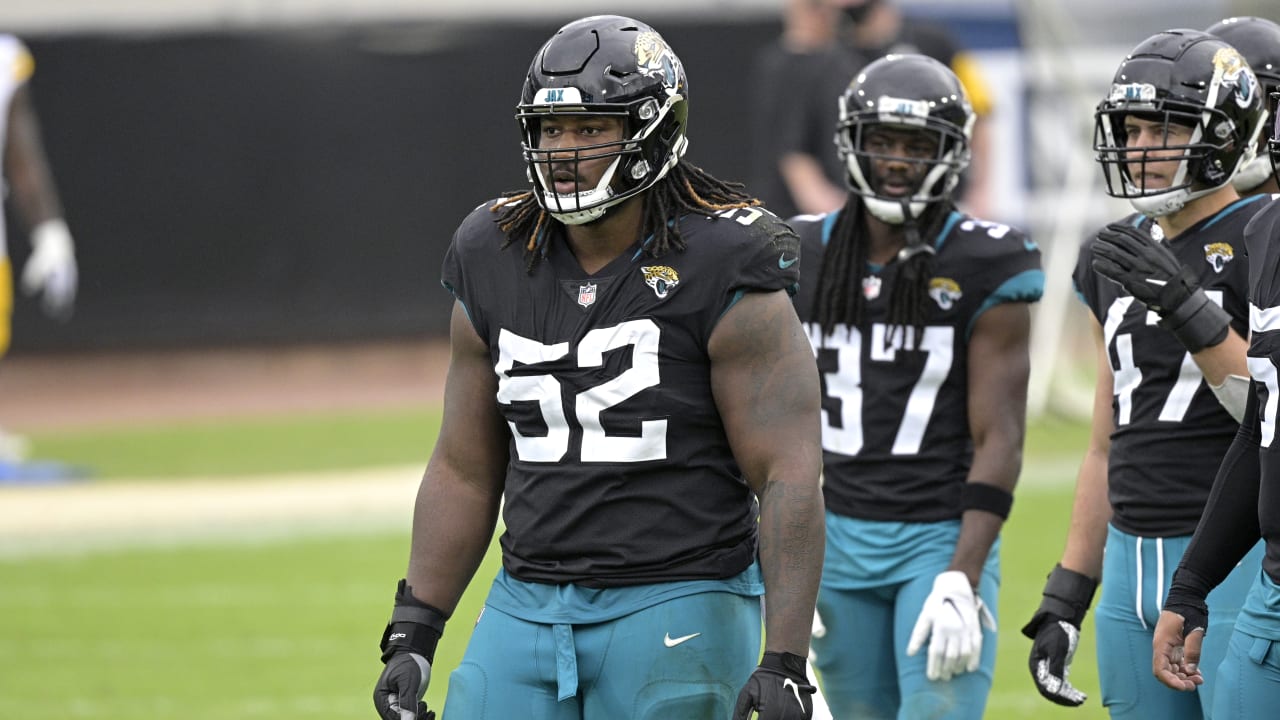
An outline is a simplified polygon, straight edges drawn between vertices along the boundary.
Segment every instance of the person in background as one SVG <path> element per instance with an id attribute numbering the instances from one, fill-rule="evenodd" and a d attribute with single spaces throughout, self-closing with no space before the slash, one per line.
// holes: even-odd
<path id="1" fill-rule="evenodd" d="M 72 314 L 78 279 L 74 243 L 66 222 L 44 148 L 29 82 L 35 70 L 33 57 L 24 44 L 14 35 L 0 34 L 0 146 L 3 150 L 2 174 L 4 195 L 23 226 L 28 228 L 32 251 L 22 271 L 20 282 L 24 293 L 39 296 L 43 310 L 55 319 L 66 320 Z M 0 357 L 6 353 L 10 345 L 14 294 L 13 271 L 9 256 L 3 213 L 0 213 Z M 27 444 L 23 437 L 0 430 L 0 464 L 18 465 L 25 459 Z"/>
<path id="2" fill-rule="evenodd" d="M 1147 672 L 1155 626 L 1174 572 L 1202 515 L 1213 478 L 1244 414 L 1247 394 L 1246 346 L 1250 261 L 1240 240 L 1245 227 L 1265 203 L 1262 197 L 1240 199 L 1230 180 L 1253 158 L 1265 108 L 1255 77 L 1240 53 L 1217 37 L 1193 30 L 1169 30 L 1144 39 L 1118 66 L 1109 93 L 1096 108 L 1094 149 L 1110 196 L 1128 199 L 1136 212 L 1106 226 L 1083 244 L 1072 280 L 1090 312 L 1097 353 L 1097 376 L 1089 445 L 1078 474 L 1069 533 L 1060 563 L 1049 573 L 1040 605 L 1022 632 L 1033 641 L 1028 668 L 1040 694 L 1057 705 L 1078 706 L 1087 698 L 1068 678 L 1083 620 L 1100 581 L 1103 589 L 1096 614 L 1097 658 L 1102 701 L 1112 718 L 1200 719 L 1210 706 L 1211 676 L 1198 696 L 1168 690 Z M 1226 636 L 1261 559 L 1256 548 L 1208 600 L 1218 623 L 1211 631 Z"/>
<path id="3" fill-rule="evenodd" d="M 503 516 L 502 563 L 461 663 L 451 676 L 443 715 L 449 720 L 711 718 L 809 720 L 813 689 L 804 669 L 824 545 L 817 368 L 789 296 L 799 279 L 799 243 L 791 229 L 737 185 L 721 181 L 686 160 L 689 82 L 679 58 L 653 28 L 624 16 L 593 16 L 563 26 L 533 57 L 517 111 L 530 187 L 476 208 L 459 226 L 444 260 L 442 283 L 455 297 L 442 427 L 418 494 L 408 563 L 382 643 L 384 668 L 374 690 L 374 704 L 383 720 L 433 717 L 423 703 L 437 641 L 488 547 L 500 510 Z M 761 595 L 766 608 L 761 658 Z"/>
<path id="4" fill-rule="evenodd" d="M 834 101 L 864 63 L 853 50 L 836 40 L 840 14 L 830 0 L 785 0 L 782 37 L 757 53 L 751 87 L 752 171 L 749 187 L 774 213 L 784 218 L 801 213 L 818 213 L 840 206 L 845 199 L 844 170 L 831 145 L 836 131 Z"/>
<path id="5" fill-rule="evenodd" d="M 864 68 L 838 100 L 838 149 L 850 186 L 844 206 L 828 215 L 792 217 L 804 259 L 796 304 L 813 346 L 821 376 L 827 547 L 814 627 L 813 654 L 825 698 L 835 718 L 982 718 L 993 679 L 1000 529 L 1010 510 L 1022 455 L 1029 360 L 1030 306 L 1044 291 L 1039 249 L 1018 230 L 958 212 L 951 196 L 969 159 L 974 114 L 959 80 L 945 64 L 921 54 L 887 55 Z"/>
<path id="6" fill-rule="evenodd" d="M 1262 96 L 1266 102 L 1270 118 L 1276 117 L 1280 100 L 1280 52 L 1280 25 L 1260 17 L 1243 16 L 1224 19 L 1210 27 L 1205 31 L 1224 40 L 1238 51 L 1250 65 L 1262 89 Z M 1239 171 L 1231 183 L 1242 197 L 1280 193 L 1280 182 L 1273 170 L 1264 133 L 1254 159 Z"/>

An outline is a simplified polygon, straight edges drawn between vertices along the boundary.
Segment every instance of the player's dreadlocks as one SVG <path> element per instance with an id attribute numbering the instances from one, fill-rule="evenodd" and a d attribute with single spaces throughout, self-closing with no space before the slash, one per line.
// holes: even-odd
<path id="1" fill-rule="evenodd" d="M 659 257 L 672 250 L 682 250 L 686 247 L 678 223 L 671 221 L 687 213 L 711 215 L 720 211 L 761 205 L 760 201 L 746 193 L 743 184 L 720 180 L 691 163 L 680 161 L 645 194 L 645 217 L 641 237 L 653 237 L 643 248 L 650 257 Z M 536 202 L 530 190 L 505 192 L 490 210 L 498 214 L 495 220 L 507 238 L 503 248 L 519 240 L 523 244 L 527 268 L 530 272 L 549 251 L 548 241 L 555 219 Z"/>
<path id="2" fill-rule="evenodd" d="M 851 194 L 835 223 L 823 258 L 815 293 L 814 314 L 824 336 L 832 333 L 837 323 L 855 328 L 863 319 L 866 301 L 862 285 L 868 262 L 866 206 L 859 196 Z M 889 323 L 892 334 L 909 327 L 914 329 L 918 339 L 928 318 L 928 285 L 933 273 L 935 255 L 931 244 L 954 206 L 947 202 L 930 204 L 916 223 L 907 226 L 908 243 L 899 254 L 899 269 L 889 297 Z"/>

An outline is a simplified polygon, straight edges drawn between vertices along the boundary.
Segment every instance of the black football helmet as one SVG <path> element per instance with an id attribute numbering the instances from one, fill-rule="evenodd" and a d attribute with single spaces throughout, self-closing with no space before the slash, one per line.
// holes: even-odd
<path id="1" fill-rule="evenodd" d="M 1225 19 L 1208 28 L 1207 32 L 1225 41 L 1241 53 L 1252 69 L 1262 89 L 1264 101 L 1271 117 L 1277 116 L 1276 93 L 1280 92 L 1280 25 L 1264 18 L 1245 16 Z M 1272 163 L 1268 161 L 1265 145 L 1260 145 L 1258 156 L 1240 170 L 1232 181 L 1237 190 L 1243 193 L 1251 191 L 1266 181 L 1273 172 Z"/>
<path id="2" fill-rule="evenodd" d="M 917 54 L 890 54 L 873 62 L 859 72 L 838 101 L 838 121 L 835 143 L 846 168 L 846 179 L 850 190 L 862 196 L 870 213 L 885 223 L 900 224 L 918 218 L 929 204 L 949 199 L 970 159 L 970 142 L 975 116 L 960 81 L 947 66 L 930 57 Z M 920 185 L 908 199 L 879 193 L 872 167 L 872 160 L 891 158 L 919 164 L 920 159 L 881 155 L 866 150 L 864 140 L 869 129 L 881 125 L 936 134 L 938 151 L 932 159 Z"/>
<path id="3" fill-rule="evenodd" d="M 523 155 L 537 202 L 555 218 L 566 224 L 581 224 L 601 218 L 607 209 L 652 187 L 677 163 L 687 149 L 688 83 L 683 65 L 661 36 L 646 24 L 622 16 L 594 16 L 578 20 L 561 28 L 536 54 L 529 69 L 516 115 L 523 133 Z M 607 115 L 624 120 L 626 139 L 577 148 L 573 162 L 589 158 L 611 157 L 615 158 L 595 188 L 580 192 L 557 194 L 550 178 L 551 161 L 564 162 L 565 152 L 539 149 L 540 120 L 550 114 Z"/>
<path id="4" fill-rule="evenodd" d="M 1135 47 L 1116 70 L 1109 95 L 1096 107 L 1094 142 L 1095 157 L 1104 170 L 1108 195 L 1129 199 L 1137 211 L 1154 217 L 1181 210 L 1186 203 L 1226 185 L 1255 155 L 1258 138 L 1263 126 L 1264 100 L 1254 74 L 1239 52 L 1221 39 L 1200 31 L 1180 29 L 1157 33 Z M 1187 144 L 1128 149 L 1124 120 L 1130 115 L 1191 128 L 1192 134 Z M 1180 161 L 1170 187 L 1152 188 L 1134 182 L 1129 166 L 1147 162 Z"/>

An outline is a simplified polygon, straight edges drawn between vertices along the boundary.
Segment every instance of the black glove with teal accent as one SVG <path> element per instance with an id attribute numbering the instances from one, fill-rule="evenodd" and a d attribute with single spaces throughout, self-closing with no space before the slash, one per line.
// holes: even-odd
<path id="1" fill-rule="evenodd" d="M 1230 317 L 1226 311 L 1207 297 L 1193 272 L 1181 264 L 1165 244 L 1154 239 L 1146 230 L 1124 223 L 1112 223 L 1099 233 L 1091 247 L 1093 254 L 1092 266 L 1095 271 L 1119 284 L 1136 299 L 1160 316 L 1159 326 L 1169 330 L 1193 354 L 1226 340 L 1230 325 Z"/>
<path id="2" fill-rule="evenodd" d="M 398 585 L 391 620 L 384 631 L 381 643 L 382 659 L 385 665 L 375 687 L 373 699 L 380 718 L 384 720 L 435 720 L 436 716 L 422 700 L 428 687 L 435 651 L 447 618 L 437 609 L 414 598 L 404 579 Z"/>
<path id="3" fill-rule="evenodd" d="M 759 665 L 750 677 L 737 698 L 733 720 L 749 720 L 754 709 L 759 720 L 811 720 L 813 712 L 812 696 L 817 691 L 807 678 L 805 658 L 791 653 L 765 652 Z"/>

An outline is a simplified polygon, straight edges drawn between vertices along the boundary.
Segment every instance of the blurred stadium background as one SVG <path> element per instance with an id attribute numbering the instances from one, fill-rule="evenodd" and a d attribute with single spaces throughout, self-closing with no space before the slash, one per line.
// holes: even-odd
<path id="1" fill-rule="evenodd" d="M 0 5 L 0 28 L 23 35 L 38 61 L 33 85 L 47 144 L 78 246 L 84 281 L 75 320 L 66 324 L 46 323 L 32 302 L 17 303 L 13 355 L 257 346 L 438 338 L 445 331 L 449 299 L 436 284 L 439 262 L 457 221 L 481 200 L 524 182 L 512 112 L 528 60 L 545 37 L 568 18 L 592 12 L 629 12 L 657 25 L 684 59 L 693 81 L 692 159 L 728 178 L 747 179 L 752 55 L 778 35 L 781 0 L 541 2 L 434 0 L 8 0 Z M 1089 227 L 1124 209 L 1102 197 L 1088 148 L 1092 109 L 1119 59 L 1137 40 L 1166 26 L 1205 27 L 1225 15 L 1265 13 L 1263 0 L 1182 0 L 1117 3 L 1100 0 L 902 0 L 907 12 L 942 20 L 979 59 L 995 93 L 994 218 L 1025 226 L 1046 250 L 1051 295 L 1038 311 L 1031 411 L 1080 409 L 1073 365 L 1083 344 L 1063 342 L 1075 335 L 1066 284 L 1077 241 Z M 27 245 L 17 240 L 12 251 L 20 264 Z"/>
<path id="2" fill-rule="evenodd" d="M 539 3 L 490 0 L 6 0 L 0 3 L 0 30 L 21 35 L 37 59 L 33 88 L 46 144 L 78 248 L 82 282 L 76 316 L 65 325 L 47 321 L 30 299 L 17 299 L 12 355 L 0 363 L 0 426 L 31 434 L 36 455 L 84 467 L 97 481 L 59 486 L 0 486 L 0 718 L 250 718 L 302 712 L 317 718 L 368 717 L 378 635 L 405 559 L 411 490 L 434 441 L 449 298 L 437 285 L 439 264 L 456 223 L 479 201 L 524 183 L 513 111 L 529 59 L 546 36 L 570 18 L 597 12 L 628 13 L 656 25 L 680 55 L 692 76 L 691 160 L 731 180 L 749 175 L 750 70 L 755 52 L 779 34 L 781 0 L 545 0 Z M 1018 506 L 1006 531 L 999 666 L 989 717 L 1102 717 L 1089 641 L 1080 654 L 1077 684 L 1092 694 L 1087 707 L 1070 714 L 1040 701 L 1025 676 L 1026 640 L 1017 633 L 1062 545 L 1091 392 L 1092 348 L 1068 285 L 1077 245 L 1087 231 L 1128 209 L 1103 195 L 1089 148 L 1093 108 L 1127 49 L 1167 26 L 1203 28 L 1228 15 L 1280 16 L 1271 0 L 897 0 L 908 13 L 944 21 L 979 60 L 995 95 L 995 218 L 1028 228 L 1044 249 L 1049 293 L 1035 311 L 1031 438 Z M 466 619 L 453 623 L 429 699 L 436 706 L 466 638 Z M 485 588 L 479 580 L 458 617 L 473 616 Z M 28 247 L 11 225 L 11 251 L 19 268 Z"/>

